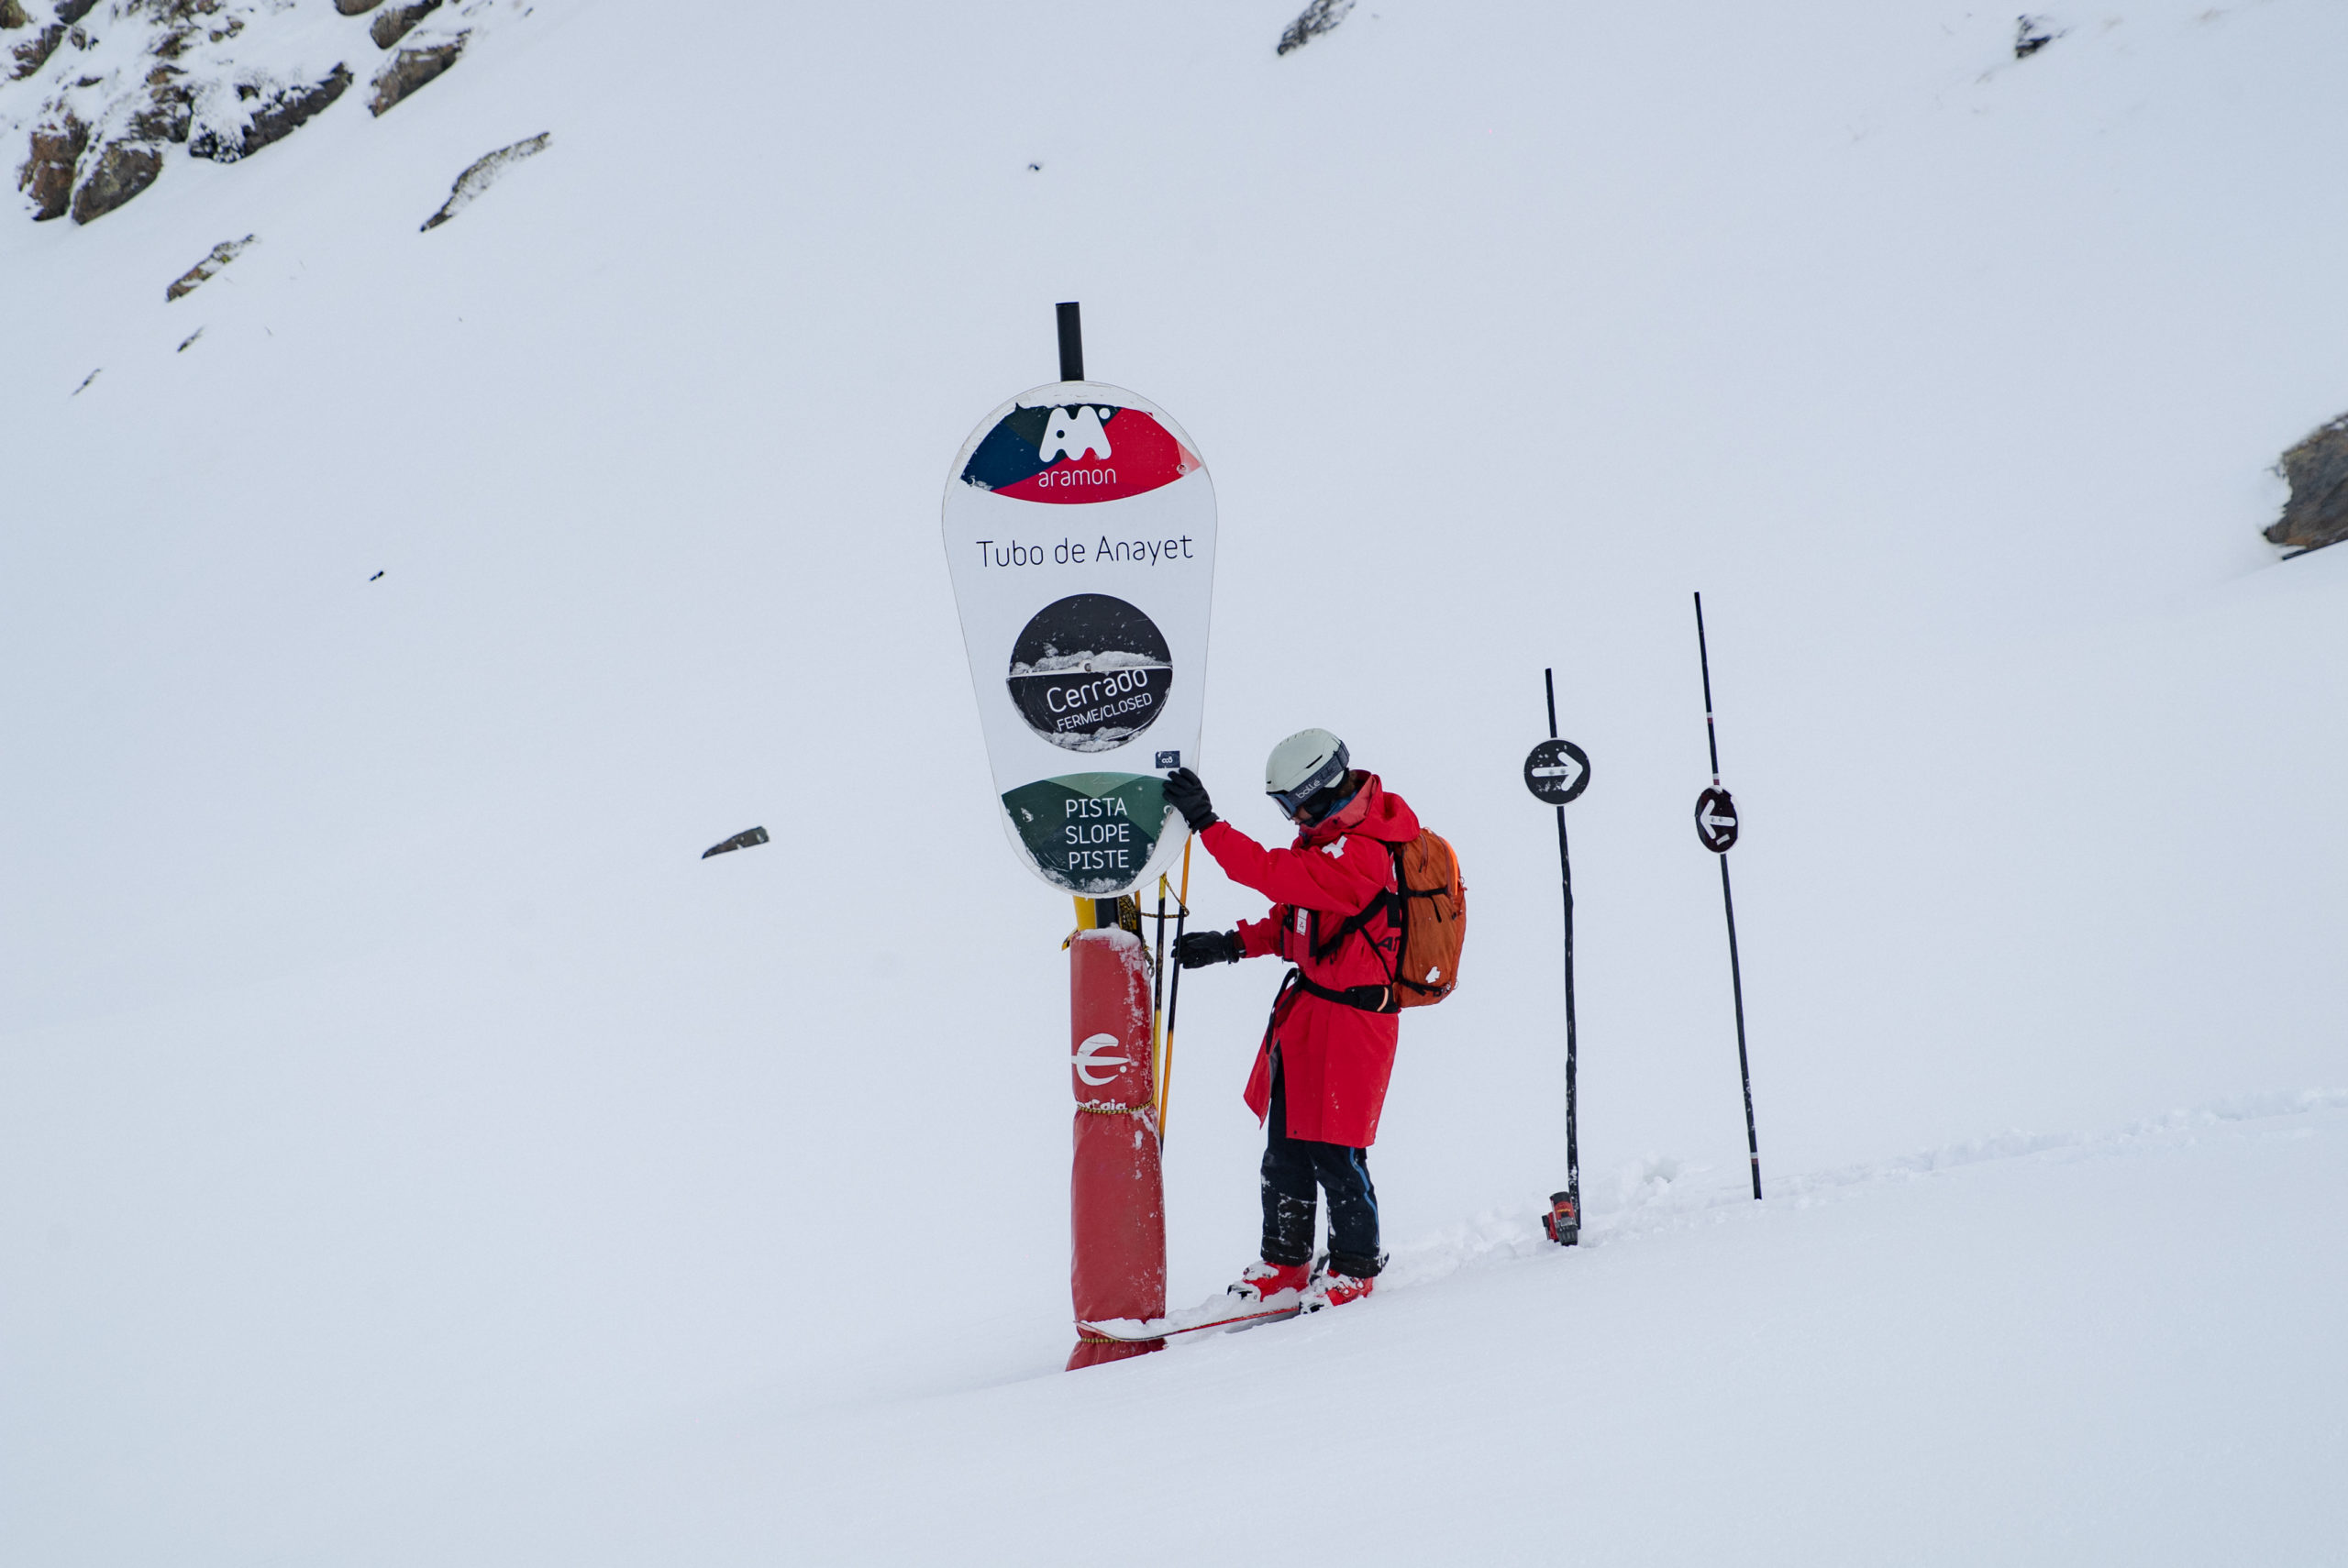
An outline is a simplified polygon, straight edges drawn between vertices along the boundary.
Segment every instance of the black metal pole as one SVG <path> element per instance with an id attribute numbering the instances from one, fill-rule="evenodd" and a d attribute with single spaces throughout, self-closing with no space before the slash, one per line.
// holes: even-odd
<path id="1" fill-rule="evenodd" d="M 1713 713 L 1712 697 L 1710 687 L 1708 653 L 1700 592 L 1694 594 L 1695 611 L 1700 640 L 1700 662 L 1702 673 L 1702 683 L 1712 782 L 1716 789 L 1720 784 L 1720 773 Z"/>
<path id="2" fill-rule="evenodd" d="M 1753 1196 L 1757 1201 L 1763 1195 L 1757 1152 L 1757 1132 L 1753 1106 L 1744 1020 L 1742 1004 L 1741 973 L 1727 853 L 1719 856 L 1729 948 L 1744 1107 L 1746 1124 Z M 1708 740 L 1714 788 L 1721 786 L 1716 735 L 1709 679 L 1709 662 L 1700 591 L 1693 597 L 1700 641 L 1700 661 L 1702 670 Z"/>
<path id="3" fill-rule="evenodd" d="M 1057 307 L 1060 378 L 1061 381 L 1081 381 L 1085 379 L 1080 322 L 1080 307 L 1079 302 L 1060 302 Z"/>
<path id="4" fill-rule="evenodd" d="M 1565 997 L 1567 1053 L 1566 1062 L 1566 1121 L 1568 1168 L 1568 1188 L 1576 1234 L 1571 1238 L 1560 1236 L 1559 1242 L 1570 1245 L 1577 1239 L 1581 1215 L 1578 1188 L 1578 1046 L 1575 998 L 1574 942 L 1574 907 L 1566 814 L 1562 803 L 1556 810 L 1560 856 L 1563 911 Z M 1550 739 L 1559 739 L 1555 701 L 1554 669 L 1544 669 Z"/>
<path id="5" fill-rule="evenodd" d="M 1757 1143 L 1742 1002 L 1741 977 L 1730 876 L 1726 854 L 1719 856 L 1732 969 L 1732 979 L 1744 1113 L 1747 1128 L 1753 1196 L 1757 1200 L 1763 1197 L 1757 1151 Z"/>

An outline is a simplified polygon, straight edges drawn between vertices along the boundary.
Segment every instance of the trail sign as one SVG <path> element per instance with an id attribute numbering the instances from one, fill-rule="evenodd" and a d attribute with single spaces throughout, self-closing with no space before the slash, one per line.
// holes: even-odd
<path id="1" fill-rule="evenodd" d="M 943 536 L 1004 829 L 1020 859 L 1054 888 L 1089 898 L 1128 893 L 1171 860 L 1186 835 L 1162 794 L 1162 770 L 1198 763 L 1217 520 L 1212 482 L 1188 436 L 1159 408 L 1117 387 L 1071 379 L 1023 392 L 983 420 L 958 453 L 943 501 Z"/>
<path id="2" fill-rule="evenodd" d="M 1735 806 L 1728 791 L 1716 786 L 1705 790 L 1700 796 L 1695 810 L 1696 828 L 1704 847 L 1716 854 L 1724 855 L 1736 844 L 1739 825 Z"/>
<path id="3" fill-rule="evenodd" d="M 1523 776 L 1529 790 L 1545 803 L 1560 806 L 1576 799 L 1588 785 L 1590 767 L 1587 754 L 1568 741 L 1552 739 L 1537 745 L 1525 760 Z"/>
<path id="4" fill-rule="evenodd" d="M 1732 798 L 1722 786 L 1709 669 L 1709 657 L 1700 591 L 1693 596 L 1699 642 L 1712 784 L 1699 797 L 1695 812 L 1697 830 L 1704 846 L 1716 855 L 1721 878 L 1731 970 L 1753 1196 L 1757 1202 L 1764 1197 L 1757 1153 L 1757 1131 L 1754 1111 L 1731 878 L 1727 854 L 1737 839 L 1738 818 Z"/>
<path id="5" fill-rule="evenodd" d="M 1589 760 L 1582 749 L 1558 737 L 1553 668 L 1545 670 L 1545 690 L 1550 738 L 1534 747 L 1523 765 L 1523 782 L 1536 798 L 1555 808 L 1560 863 L 1563 922 L 1564 995 L 1567 1050 L 1565 1068 L 1567 1183 L 1565 1190 L 1551 1194 L 1550 1208 L 1542 1217 L 1545 1231 L 1554 1242 L 1568 1246 L 1578 1244 L 1580 1218 L 1578 1140 L 1578 1039 L 1575 996 L 1574 919 L 1575 911 L 1565 805 L 1578 796 L 1589 784 Z"/>

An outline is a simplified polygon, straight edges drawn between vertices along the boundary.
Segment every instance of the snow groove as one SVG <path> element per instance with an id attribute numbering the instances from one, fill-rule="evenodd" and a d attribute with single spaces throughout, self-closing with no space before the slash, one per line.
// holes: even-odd
<path id="1" fill-rule="evenodd" d="M 2242 1094 L 2195 1109 L 2174 1110 L 2104 1132 L 2037 1132 L 2010 1130 L 1919 1152 L 1810 1173 L 1773 1176 L 1760 1209 L 1795 1208 L 1858 1197 L 1869 1188 L 1930 1178 L 1988 1163 L 2045 1157 L 2096 1158 L 2147 1153 L 2158 1147 L 2188 1144 L 2206 1132 L 2348 1110 L 2348 1090 L 2309 1089 Z M 1724 1220 L 1734 1213 L 1755 1211 L 1746 1192 L 1744 1169 L 1688 1164 L 1668 1156 L 1652 1156 L 1622 1168 L 1613 1200 L 1586 1197 L 1582 1246 L 1600 1247 Z M 1543 1253 L 1550 1249 L 1536 1218 L 1491 1209 L 1393 1253 L 1380 1284 L 1389 1289 L 1431 1283 L 1467 1268 Z"/>

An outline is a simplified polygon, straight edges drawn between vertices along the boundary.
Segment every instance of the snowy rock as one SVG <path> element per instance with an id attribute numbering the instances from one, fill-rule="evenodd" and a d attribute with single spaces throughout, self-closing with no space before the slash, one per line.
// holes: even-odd
<path id="1" fill-rule="evenodd" d="M 127 138 L 152 142 L 184 143 L 189 138 L 193 118 L 193 95 L 183 80 L 186 72 L 169 65 L 158 65 L 146 78 L 146 103 L 130 107 L 126 123 Z"/>
<path id="2" fill-rule="evenodd" d="M 231 163 L 286 137 L 338 99 L 353 80 L 348 66 L 338 63 L 327 76 L 305 86 L 271 89 L 260 83 L 238 83 L 231 94 L 213 94 L 207 102 L 205 123 L 187 142 L 191 155 Z M 212 111 L 216 103 L 243 121 L 240 128 Z"/>
<path id="3" fill-rule="evenodd" d="M 2027 59 L 2066 33 L 2067 29 L 2062 27 L 2051 17 L 2024 14 L 2017 17 L 2013 52 L 2016 60 Z"/>
<path id="4" fill-rule="evenodd" d="M 30 39 L 12 45 L 9 50 L 8 81 L 21 80 L 34 74 L 49 61 L 66 36 L 67 28 L 63 23 L 52 23 Z"/>
<path id="5" fill-rule="evenodd" d="M 249 234 L 239 240 L 226 241 L 215 246 L 205 257 L 167 287 L 167 303 L 180 299 L 216 274 L 256 241 L 256 236 Z"/>
<path id="6" fill-rule="evenodd" d="M 377 15 L 370 28 L 370 36 L 379 49 L 388 50 L 425 17 L 438 8 L 443 0 L 414 0 L 408 4 L 396 6 Z"/>
<path id="7" fill-rule="evenodd" d="M 2316 429 L 2283 454 L 2276 468 L 2288 482 L 2290 492 L 2280 519 L 2263 532 L 2272 544 L 2296 549 L 2315 548 L 2348 537 L 2348 414 L 2342 414 Z"/>
<path id="8" fill-rule="evenodd" d="M 61 118 L 35 129 L 29 137 L 29 156 L 18 171 L 18 188 L 31 199 L 35 221 L 44 221 L 61 216 L 69 210 L 76 167 L 89 142 L 90 129 L 68 112 Z"/>
<path id="9" fill-rule="evenodd" d="M 1303 46 L 1311 38 L 1333 30 L 1352 9 L 1355 0 L 1311 0 L 1310 4 L 1284 30 L 1276 48 L 1276 54 L 1282 56 Z"/>
<path id="10" fill-rule="evenodd" d="M 456 62 L 470 34 L 460 34 L 446 43 L 401 50 L 374 80 L 370 113 L 377 117 L 449 70 Z"/>
<path id="11" fill-rule="evenodd" d="M 72 195 L 72 214 L 76 225 L 84 225 L 120 207 L 151 185 L 161 171 L 162 149 L 151 141 L 120 140 L 107 143 L 98 152 Z"/>
<path id="12" fill-rule="evenodd" d="M 0 0 L 0 144 L 37 220 L 73 211 L 102 216 L 167 171 L 174 146 L 213 161 L 234 162 L 287 136 L 334 104 L 362 73 L 359 61 L 380 49 L 394 51 L 373 80 L 372 112 L 378 116 L 451 65 L 481 26 L 529 14 L 529 0 L 338 0 L 331 8 L 316 0 Z M 69 124 L 86 127 L 72 165 L 61 162 Z M 460 9 L 462 23 L 443 22 Z"/>
<path id="13" fill-rule="evenodd" d="M 420 226 L 425 232 L 449 221 L 491 185 L 513 163 L 543 150 L 550 142 L 550 132 L 540 134 L 489 153 L 467 168 L 454 183 L 450 196 L 437 211 Z"/>

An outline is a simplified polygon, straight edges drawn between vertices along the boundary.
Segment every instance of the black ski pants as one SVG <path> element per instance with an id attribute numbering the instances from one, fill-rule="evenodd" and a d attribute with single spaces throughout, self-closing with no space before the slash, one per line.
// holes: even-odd
<path id="1" fill-rule="evenodd" d="M 1262 1258 L 1269 1263 L 1294 1266 L 1310 1263 L 1313 1253 L 1317 1187 L 1327 1194 L 1329 1211 L 1330 1266 L 1333 1271 L 1360 1278 L 1376 1276 L 1382 1265 L 1376 1195 L 1367 1165 L 1367 1150 L 1335 1143 L 1292 1138 L 1286 1132 L 1284 1077 L 1275 1052 L 1267 1123 L 1268 1142 L 1259 1176 L 1263 1209 Z"/>

